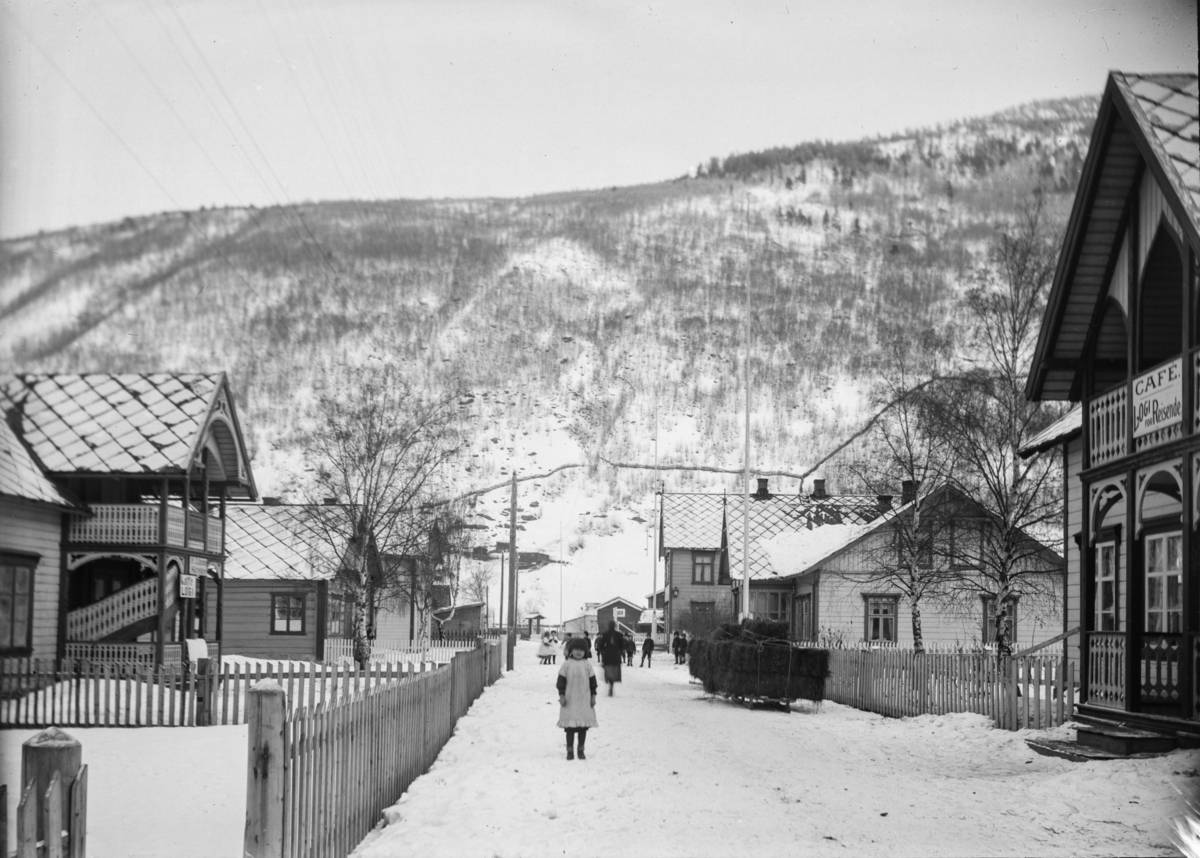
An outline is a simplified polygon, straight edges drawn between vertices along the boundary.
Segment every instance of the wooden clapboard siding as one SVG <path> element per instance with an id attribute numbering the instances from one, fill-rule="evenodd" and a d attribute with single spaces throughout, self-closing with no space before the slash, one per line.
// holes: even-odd
<path id="1" fill-rule="evenodd" d="M 61 562 L 62 512 L 57 509 L 29 502 L 0 499 L 0 550 L 9 550 L 20 553 L 40 555 L 34 578 L 33 611 L 32 657 L 53 659 L 57 656 Z"/>
<path id="2" fill-rule="evenodd" d="M 871 565 L 892 539 L 887 530 L 872 535 L 851 550 L 835 557 L 823 566 L 817 606 L 820 631 L 842 632 L 847 642 L 862 641 L 866 633 L 864 594 L 893 594 L 899 597 L 897 612 L 897 644 L 902 647 L 911 647 L 913 643 L 911 606 L 905 597 L 885 582 L 870 579 Z M 973 646 L 983 642 L 983 605 L 981 600 L 970 600 L 964 605 L 927 595 L 921 602 L 922 634 L 925 644 Z M 1062 632 L 1061 592 L 1045 606 L 1024 599 L 1019 606 L 1014 649 L 1026 648 Z"/>
<path id="3" fill-rule="evenodd" d="M 1068 443 L 1066 455 L 1066 538 L 1064 548 L 1064 555 L 1066 562 L 1066 629 L 1083 627 L 1081 608 L 1081 564 L 1083 547 L 1087 547 L 1088 537 L 1082 531 L 1082 484 L 1079 478 L 1082 469 L 1083 453 L 1083 438 L 1077 438 Z M 1080 636 L 1076 635 L 1066 641 L 1065 653 L 1074 664 L 1078 676 Z"/>
<path id="4" fill-rule="evenodd" d="M 597 609 L 597 626 L 601 633 L 607 630 L 608 622 L 615 619 L 619 625 L 635 630 L 641 613 L 641 608 L 635 604 L 620 598 L 613 603 Z M 625 613 L 623 617 L 614 617 L 614 611 L 619 608 L 624 609 Z"/>
<path id="5" fill-rule="evenodd" d="M 241 655 L 260 658 L 309 660 L 322 658 L 323 654 L 317 652 L 317 582 L 280 579 L 255 579 L 251 580 L 225 580 L 222 653 L 228 655 Z M 305 594 L 305 630 L 303 635 L 271 634 L 271 593 Z M 207 591 L 210 633 L 215 633 L 216 601 L 216 587 L 209 587 Z"/>
<path id="6" fill-rule="evenodd" d="M 728 610 L 732 603 L 730 585 L 714 583 L 719 575 L 720 556 L 715 556 L 713 570 L 714 584 L 696 584 L 692 583 L 693 569 L 693 551 L 685 549 L 677 549 L 670 552 L 667 583 L 671 594 L 678 587 L 678 595 L 670 596 L 673 612 L 689 611 L 692 602 L 714 602 L 716 611 Z"/>
<path id="7" fill-rule="evenodd" d="M 410 610 L 408 604 L 399 599 L 394 599 L 385 602 L 377 613 L 375 625 L 377 638 L 393 640 L 410 640 Z"/>

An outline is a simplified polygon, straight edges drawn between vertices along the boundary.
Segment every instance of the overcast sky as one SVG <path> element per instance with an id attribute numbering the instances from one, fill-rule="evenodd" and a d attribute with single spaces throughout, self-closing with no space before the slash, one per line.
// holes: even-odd
<path id="1" fill-rule="evenodd" d="M 511 196 L 654 181 L 678 176 L 711 157 L 816 139 L 853 139 L 989 113 L 1032 100 L 1101 92 L 1107 71 L 1197 71 L 1196 0 L 997 0 L 785 0 L 781 2 L 569 2 L 562 0 L 207 0 L 0 0 L 0 237 L 166 210 L 348 198 Z"/>

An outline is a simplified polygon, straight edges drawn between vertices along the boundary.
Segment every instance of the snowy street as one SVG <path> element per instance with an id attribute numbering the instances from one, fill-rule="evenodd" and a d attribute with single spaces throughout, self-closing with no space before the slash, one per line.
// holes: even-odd
<path id="1" fill-rule="evenodd" d="M 430 772 L 396 805 L 399 820 L 367 836 L 355 858 L 396 856 L 711 855 L 778 853 L 828 855 L 1172 855 L 1168 821 L 1183 809 L 1178 791 L 1196 786 L 1200 752 L 1182 751 L 1154 759 L 1079 764 L 1038 755 L 1025 746 L 1025 733 L 997 732 L 979 715 L 891 720 L 835 704 L 794 703 L 793 712 L 752 711 L 721 700 L 708 700 L 669 655 L 657 657 L 653 669 L 627 668 L 614 698 L 598 697 L 599 729 L 589 732 L 587 761 L 566 761 L 554 686 L 557 667 L 538 664 L 533 643 L 520 644 L 516 670 L 486 692 L 462 721 Z"/>
<path id="2" fill-rule="evenodd" d="M 1200 786 L 1200 751 L 1178 751 L 1160 758 L 1114 762 L 1075 763 L 1035 755 L 1022 741 L 1029 733 L 997 732 L 979 715 L 893 720 L 834 704 L 794 703 L 792 713 L 752 711 L 721 700 L 708 700 L 669 655 L 657 655 L 653 669 L 627 668 L 614 698 L 598 697 L 599 728 L 588 733 L 588 760 L 567 762 L 554 685 L 557 667 L 537 664 L 535 644 L 521 643 L 515 670 L 486 691 L 462 720 L 430 772 L 419 778 L 388 816 L 399 820 L 370 834 L 356 852 L 357 858 L 425 856 L 688 856 L 772 853 L 818 855 L 1176 855 L 1167 835 L 1171 818 L 1182 811 L 1180 793 Z M 244 820 L 246 727 L 73 729 L 90 770 L 89 853 L 99 858 L 171 855 L 187 858 L 232 858 L 239 854 Z M 35 730 L 0 730 L 0 783 L 19 781 L 20 746 Z M 9 818 L 14 819 L 16 796 L 9 794 Z M 1068 739 L 1072 732 L 1062 728 L 1051 735 Z"/>

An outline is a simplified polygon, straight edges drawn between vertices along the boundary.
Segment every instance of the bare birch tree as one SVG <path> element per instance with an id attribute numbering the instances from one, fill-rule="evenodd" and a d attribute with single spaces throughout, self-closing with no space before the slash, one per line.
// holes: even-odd
<path id="1" fill-rule="evenodd" d="M 1015 221 L 1002 229 L 990 248 L 988 260 L 965 301 L 969 314 L 968 332 L 985 357 L 976 367 L 952 383 L 940 386 L 931 402 L 931 412 L 959 464 L 952 480 L 963 492 L 979 501 L 990 515 L 992 524 L 982 529 L 976 569 L 956 577 L 952 587 L 959 597 L 975 601 L 981 597 L 994 599 L 997 609 L 1018 596 L 1043 601 L 1055 597 L 1054 576 L 1048 576 L 1048 551 L 1033 537 L 1047 533 L 1062 519 L 1061 466 L 1051 455 L 1022 459 L 1017 452 L 1061 414 L 1053 405 L 1026 401 L 1023 384 L 1031 361 L 1054 272 L 1059 241 L 1047 227 L 1044 196 L 1036 190 L 1021 208 Z M 997 641 L 1002 650 L 1007 641 Z"/>
<path id="2" fill-rule="evenodd" d="M 929 380 L 939 378 L 948 343 L 932 329 L 918 334 L 884 330 L 884 345 L 872 398 L 874 407 L 889 406 L 873 427 L 874 454 L 849 468 L 874 494 L 885 495 L 907 484 L 914 495 L 907 504 L 899 505 L 887 526 L 864 542 L 865 580 L 900 593 L 910 608 L 914 651 L 924 652 L 922 606 L 927 598 L 937 594 L 947 574 L 941 547 L 946 543 L 951 522 L 944 509 L 945 492 L 932 491 L 945 484 L 953 473 L 954 451 L 930 419 L 928 400 Z"/>
<path id="3" fill-rule="evenodd" d="M 352 606 L 351 635 L 355 662 L 364 665 L 369 660 L 376 614 L 384 603 L 402 593 L 409 580 L 403 564 L 391 562 L 391 558 L 430 558 L 430 539 L 437 517 L 427 514 L 431 503 L 448 496 L 447 472 L 460 447 L 456 393 L 427 395 L 417 391 L 396 368 L 377 364 L 359 370 L 344 384 L 334 386 L 318 400 L 316 425 L 306 439 L 305 452 L 314 469 L 311 481 L 300 490 L 309 499 L 310 526 L 327 552 L 331 569 Z"/>

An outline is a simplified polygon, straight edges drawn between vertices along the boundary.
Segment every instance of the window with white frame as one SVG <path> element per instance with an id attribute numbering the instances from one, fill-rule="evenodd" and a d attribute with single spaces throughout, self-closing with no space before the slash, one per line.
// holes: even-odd
<path id="1" fill-rule="evenodd" d="M 326 625 L 326 633 L 328 637 L 340 638 L 348 636 L 348 600 L 342 596 L 330 595 L 328 599 L 328 609 Z"/>
<path id="2" fill-rule="evenodd" d="M 301 635 L 305 634 L 305 595 L 281 594 L 271 594 L 272 620 L 270 634 Z"/>
<path id="3" fill-rule="evenodd" d="M 693 567 L 692 583 L 699 584 L 712 584 L 714 581 L 714 563 L 715 557 L 713 553 L 709 552 L 693 552 L 692 559 Z"/>
<path id="4" fill-rule="evenodd" d="M 31 649 L 34 572 L 40 558 L 34 555 L 0 553 L 0 653 L 28 653 Z"/>
<path id="5" fill-rule="evenodd" d="M 1115 542 L 1099 543 L 1095 549 L 1095 621 L 1094 630 L 1099 631 L 1118 631 L 1117 600 L 1117 546 Z"/>
<path id="6" fill-rule="evenodd" d="M 789 618 L 789 610 L 791 594 L 787 592 L 775 591 L 752 591 L 751 608 L 755 618 L 779 622 L 787 622 Z"/>
<path id="7" fill-rule="evenodd" d="M 892 595 L 869 595 L 864 595 L 865 629 L 864 637 L 866 641 L 889 642 L 897 642 L 897 613 L 899 597 Z"/>
<path id="8" fill-rule="evenodd" d="M 624 608 L 613 608 L 613 617 L 616 619 L 624 619 L 626 612 Z"/>
<path id="9" fill-rule="evenodd" d="M 1145 587 L 1145 631 L 1151 633 L 1178 633 L 1181 629 L 1182 612 L 1181 591 L 1182 559 L 1181 555 L 1182 539 L 1180 532 L 1149 535 L 1145 537 Z"/>

